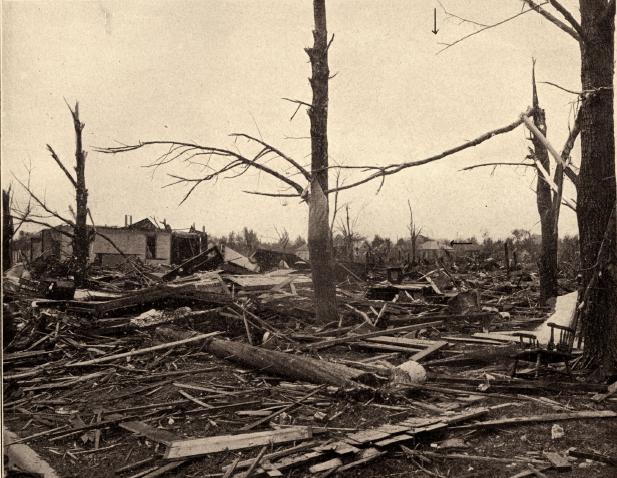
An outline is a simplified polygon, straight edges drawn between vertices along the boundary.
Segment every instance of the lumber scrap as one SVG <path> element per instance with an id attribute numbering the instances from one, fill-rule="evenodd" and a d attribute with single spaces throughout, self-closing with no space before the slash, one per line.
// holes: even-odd
<path id="1" fill-rule="evenodd" d="M 316 446 L 316 442 L 307 442 L 288 448 L 279 451 L 266 454 L 262 457 L 262 461 L 264 469 L 268 466 L 266 463 L 272 460 L 285 457 L 293 454 L 313 448 Z M 250 467 L 253 461 L 253 459 L 242 460 L 238 459 L 237 463 L 233 463 L 230 465 L 223 466 L 223 470 L 226 474 L 231 468 L 236 469 L 244 469 Z"/>
<path id="2" fill-rule="evenodd" d="M 599 403 L 615 394 L 617 391 L 617 381 L 608 386 L 606 393 L 599 393 L 594 395 L 591 399 L 593 401 Z"/>
<path id="3" fill-rule="evenodd" d="M 552 467 L 558 471 L 569 471 L 573 468 L 567 457 L 566 457 L 556 452 L 546 452 L 546 450 L 543 454 L 550 463 L 551 463 Z"/>
<path id="4" fill-rule="evenodd" d="M 568 455 L 578 458 L 587 459 L 599 462 L 605 463 L 614 467 L 617 467 L 617 455 L 610 456 L 590 451 L 584 451 L 573 449 L 568 451 Z"/>
<path id="5" fill-rule="evenodd" d="M 456 429 L 481 428 L 486 428 L 498 426 L 548 422 L 583 419 L 617 418 L 617 412 L 609 410 L 603 410 L 599 411 L 584 411 L 569 413 L 560 413 L 540 415 L 516 417 L 492 420 L 470 424 L 457 426 Z"/>
<path id="6" fill-rule="evenodd" d="M 380 451 L 375 448 L 369 448 L 364 450 L 363 450 L 357 460 L 353 461 L 342 466 L 335 471 L 339 472 L 343 472 L 355 467 L 369 462 L 374 460 L 379 457 L 387 453 L 384 451 Z"/>
<path id="7" fill-rule="evenodd" d="M 312 350 L 319 350 L 333 346 L 372 337 L 391 335 L 394 335 L 403 332 L 408 332 L 421 329 L 441 326 L 444 321 L 434 321 L 420 324 L 416 324 L 378 331 L 363 334 L 351 335 L 323 341 L 307 345 L 306 348 Z"/>
<path id="8" fill-rule="evenodd" d="M 189 337 L 183 339 L 154 346 L 114 355 L 106 356 L 90 360 L 65 365 L 66 368 L 71 368 L 88 366 L 107 362 L 119 359 L 153 352 L 166 349 L 193 342 L 200 341 L 213 337 L 213 336 L 221 334 L 223 332 L 214 332 L 206 334 L 192 335 Z"/>
<path id="9" fill-rule="evenodd" d="M 293 427 L 279 430 L 275 430 L 245 434 L 235 435 L 225 435 L 195 439 L 174 441 L 170 443 L 164 455 L 164 459 L 174 460 L 181 458 L 198 456 L 232 450 L 236 450 L 250 448 L 272 444 L 282 443 L 299 440 L 304 440 L 312 438 L 312 429 L 309 427 Z"/>
<path id="10" fill-rule="evenodd" d="M 153 427 L 141 421 L 131 421 L 127 422 L 119 423 L 119 427 L 127 431 L 141 435 L 157 443 L 167 444 L 180 438 L 175 434 L 163 429 Z"/>
<path id="11" fill-rule="evenodd" d="M 430 458 L 447 459 L 458 459 L 475 461 L 479 461 L 510 464 L 514 462 L 521 463 L 533 462 L 533 463 L 546 465 L 546 462 L 540 460 L 524 458 L 509 457 L 507 458 L 490 456 L 454 453 L 447 454 L 422 450 L 413 450 L 401 444 L 401 448 L 407 456 L 422 456 Z"/>

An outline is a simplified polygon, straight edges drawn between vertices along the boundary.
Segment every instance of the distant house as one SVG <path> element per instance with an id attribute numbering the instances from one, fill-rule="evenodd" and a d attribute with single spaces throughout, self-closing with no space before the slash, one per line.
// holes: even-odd
<path id="1" fill-rule="evenodd" d="M 472 257 L 480 253 L 481 247 L 479 244 L 470 242 L 462 242 L 452 241 L 452 247 L 454 248 L 454 252 L 455 256 L 460 257 Z"/>
<path id="2" fill-rule="evenodd" d="M 207 249 L 207 236 L 204 232 L 190 231 L 192 232 L 174 231 L 170 227 L 160 228 L 147 218 L 132 224 L 128 224 L 123 227 L 103 226 L 95 226 L 97 233 L 90 245 L 90 262 L 105 266 L 118 264 L 126 261 L 126 256 L 135 258 L 149 264 L 179 264 Z M 39 238 L 31 238 L 30 254 L 26 258 L 31 260 L 43 254 L 65 259 L 72 254 L 72 238 L 62 233 L 71 231 L 71 227 L 63 225 L 53 229 L 41 230 Z"/>
<path id="3" fill-rule="evenodd" d="M 447 241 L 437 240 L 428 240 L 417 246 L 417 255 L 418 259 L 426 261 L 431 261 L 444 258 L 450 258 L 454 253 L 454 249 Z"/>
<path id="4" fill-rule="evenodd" d="M 263 272 L 279 268 L 284 264 L 291 268 L 297 268 L 297 266 L 306 267 L 306 261 L 301 257 L 292 249 L 283 249 L 275 247 L 258 247 L 251 257 L 251 261 L 259 265 L 261 271 Z"/>

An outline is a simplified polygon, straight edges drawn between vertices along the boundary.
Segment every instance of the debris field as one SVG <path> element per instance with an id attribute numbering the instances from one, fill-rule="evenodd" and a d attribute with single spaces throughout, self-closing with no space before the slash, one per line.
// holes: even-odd
<path id="1" fill-rule="evenodd" d="M 12 443 L 28 445 L 61 476 L 123 477 L 374 476 L 507 476 L 614 476 L 617 471 L 617 385 L 584 383 L 574 367 L 580 352 L 571 338 L 569 350 L 563 350 L 557 327 L 551 343 L 534 342 L 527 336 L 547 321 L 557 321 L 550 307 L 537 306 L 537 277 L 526 272 L 473 267 L 450 270 L 445 266 L 412 274 L 390 283 L 381 270 L 365 280 L 350 272 L 336 287 L 340 321 L 321 325 L 315 321 L 310 275 L 289 268 L 264 274 L 230 274 L 217 264 L 160 272 L 139 264 L 90 271 L 89 288 L 73 290 L 59 279 L 15 278 L 4 291 L 4 422 Z M 536 350 L 551 350 L 564 352 L 566 360 L 544 364 Z M 9 457 L 6 470 L 21 470 Z"/>

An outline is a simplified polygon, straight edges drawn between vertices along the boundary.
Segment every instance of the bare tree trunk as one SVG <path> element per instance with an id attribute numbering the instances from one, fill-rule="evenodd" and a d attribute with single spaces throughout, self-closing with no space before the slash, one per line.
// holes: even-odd
<path id="1" fill-rule="evenodd" d="M 540 282 L 540 301 L 543 305 L 549 298 L 558 296 L 557 272 L 558 268 L 557 254 L 558 244 L 558 231 L 553 204 L 551 188 L 538 169 L 537 174 L 537 208 L 540 216 L 541 228 L 541 253 L 538 263 Z M 533 120 L 536 127 L 546 138 L 547 129 L 544 109 L 540 108 L 537 94 L 534 69 L 532 73 L 533 105 L 534 107 Z M 533 146 L 532 156 L 550 175 L 550 161 L 547 149 L 541 140 L 532 134 L 531 139 Z"/>
<path id="2" fill-rule="evenodd" d="M 608 228 L 609 219 L 616 202 L 614 114 L 613 92 L 614 72 L 614 31 L 615 3 L 602 0 L 580 0 L 581 25 L 586 37 L 581 44 L 581 79 L 583 91 L 590 92 L 590 97 L 582 104 L 581 137 L 581 166 L 578 181 L 577 214 L 580 238 L 580 254 L 584 288 L 592 281 L 597 268 L 596 262 L 605 232 L 609 231 L 606 238 L 607 258 L 600 266 L 603 270 L 594 287 L 590 290 L 582 320 L 582 328 L 585 345 L 583 362 L 598 378 L 611 376 L 617 372 L 617 287 L 616 256 L 617 243 L 615 228 Z"/>
<path id="3" fill-rule="evenodd" d="M 2 218 L 3 222 L 2 235 L 2 267 L 4 271 L 10 268 L 12 264 L 12 240 L 14 232 L 13 225 L 13 221 L 10 208 L 11 200 L 11 188 L 2 191 Z"/>
<path id="4" fill-rule="evenodd" d="M 328 147 L 327 130 L 328 108 L 328 85 L 329 77 L 327 33 L 325 0 L 314 0 L 314 46 L 306 49 L 312 68 L 312 75 L 310 82 L 313 92 L 312 104 L 309 110 L 312 155 L 311 168 L 312 172 L 311 193 L 309 203 L 309 218 L 308 239 L 317 319 L 325 322 L 337 319 L 336 294 L 328 218 L 329 214 L 327 193 L 328 189 Z"/>
<path id="5" fill-rule="evenodd" d="M 85 165 L 87 153 L 83 151 L 82 142 L 82 132 L 85 125 L 79 121 L 79 106 L 77 102 L 74 109 L 71 112 L 73 118 L 76 140 L 76 147 L 75 154 L 76 164 L 75 168 L 76 176 L 76 211 L 75 224 L 72 247 L 76 263 L 74 275 L 77 287 L 83 285 L 86 281 L 89 256 L 90 235 L 87 226 L 87 220 L 88 208 L 87 203 L 88 193 L 86 188 L 85 175 Z"/>

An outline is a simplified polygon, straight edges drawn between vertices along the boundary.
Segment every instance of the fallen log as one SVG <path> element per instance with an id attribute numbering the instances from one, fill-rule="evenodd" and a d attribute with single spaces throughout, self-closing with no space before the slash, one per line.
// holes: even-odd
<path id="1" fill-rule="evenodd" d="M 317 384 L 325 384 L 348 388 L 357 388 L 360 384 L 362 379 L 373 375 L 361 370 L 354 369 L 346 366 L 312 358 L 257 347 L 237 342 L 223 340 L 210 337 L 205 340 L 203 350 L 224 359 L 258 370 L 295 380 L 304 381 Z M 190 332 L 164 327 L 159 327 L 156 334 L 168 338 L 188 340 L 194 334 Z"/>

